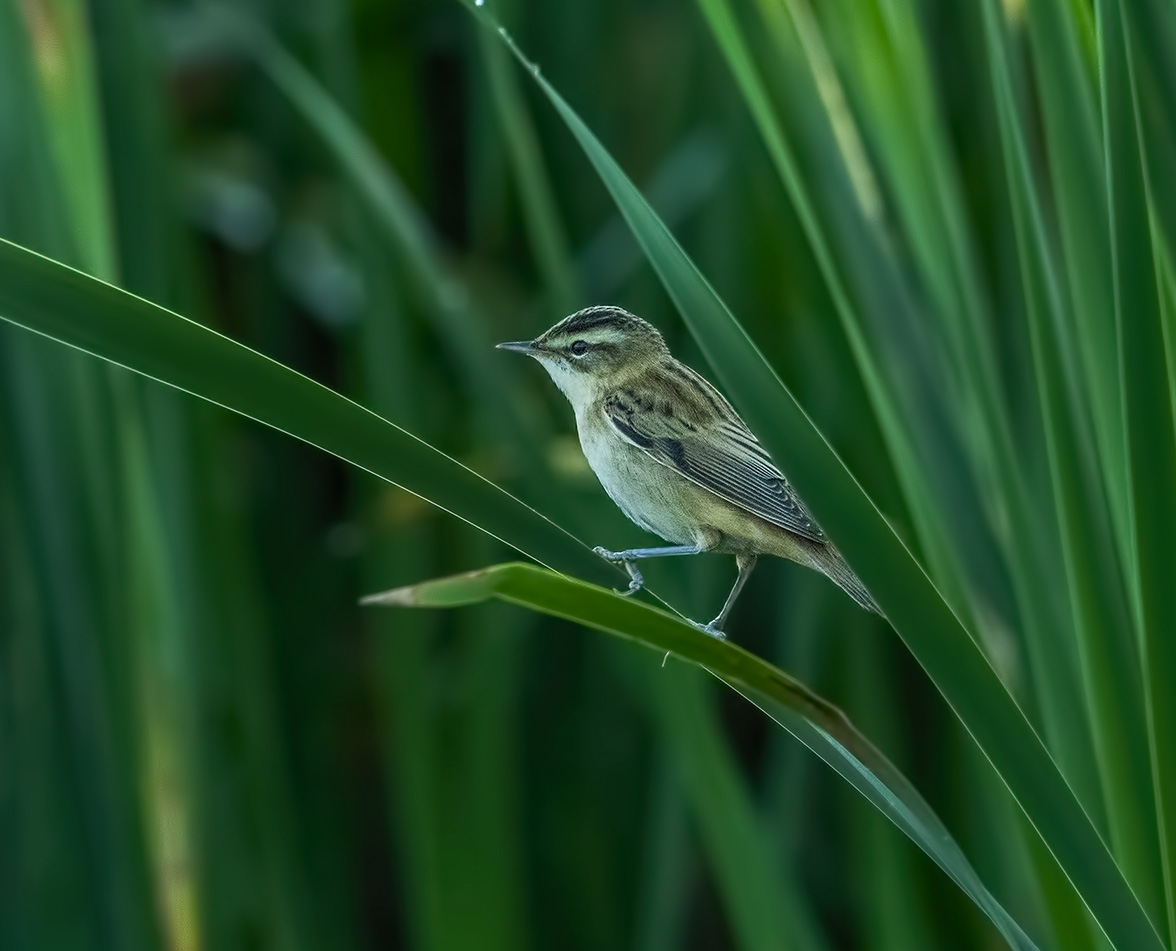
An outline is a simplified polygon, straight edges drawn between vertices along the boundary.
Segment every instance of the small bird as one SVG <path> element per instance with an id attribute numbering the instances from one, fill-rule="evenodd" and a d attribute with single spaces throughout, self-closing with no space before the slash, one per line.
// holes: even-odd
<path id="1" fill-rule="evenodd" d="M 632 522 L 672 544 L 668 546 L 612 551 L 599 547 L 594 550 L 609 561 L 623 564 L 631 579 L 627 595 L 640 590 L 644 581 L 634 562 L 646 558 L 714 552 L 735 554 L 739 574 L 718 616 L 707 625 L 693 622 L 703 631 L 720 639 L 730 611 L 761 554 L 774 554 L 825 573 L 865 610 L 880 611 L 871 596 L 830 542 L 730 403 L 703 377 L 673 357 L 656 327 L 616 306 L 593 306 L 572 314 L 532 341 L 501 343 L 498 348 L 522 353 L 537 359 L 573 406 L 582 450 L 605 491 Z"/>

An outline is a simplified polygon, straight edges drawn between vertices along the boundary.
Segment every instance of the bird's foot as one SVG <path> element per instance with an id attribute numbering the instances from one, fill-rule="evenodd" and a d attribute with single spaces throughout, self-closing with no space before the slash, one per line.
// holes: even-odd
<path id="1" fill-rule="evenodd" d="M 689 622 L 695 627 L 706 634 L 719 640 L 727 640 L 726 634 L 718 627 L 719 618 L 717 618 L 706 624 L 694 621 Z"/>
<path id="2" fill-rule="evenodd" d="M 593 551 L 607 561 L 622 564 L 631 579 L 628 587 L 625 591 L 617 590 L 618 594 L 627 597 L 641 590 L 643 586 L 643 576 L 632 561 L 624 557 L 623 553 L 614 552 L 598 546 Z"/>

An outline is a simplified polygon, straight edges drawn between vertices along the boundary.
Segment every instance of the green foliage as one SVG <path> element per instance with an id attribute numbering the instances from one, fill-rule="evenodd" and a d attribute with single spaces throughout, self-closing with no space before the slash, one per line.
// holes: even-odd
<path id="1" fill-rule="evenodd" d="M 0 947 L 18 949 L 607 948 L 1069 948 L 1162 949 L 1176 932 L 1172 600 L 1167 540 L 1176 532 L 1175 268 L 1176 14 L 1165 0 L 739 1 L 328 3 L 259 11 L 95 0 L 0 1 L 0 640 Z M 889 621 L 864 615 L 819 576 L 782 564 L 761 567 L 721 644 L 679 620 L 712 613 L 730 578 L 723 558 L 649 566 L 651 588 L 668 612 L 609 592 L 624 576 L 590 551 L 642 543 L 586 472 L 558 393 L 490 345 L 532 335 L 572 308 L 604 300 L 624 304 L 662 327 L 676 350 L 720 382 L 881 604 Z M 390 588 L 389 607 L 358 606 L 360 595 Z M 512 549 L 546 566 L 499 564 Z"/>

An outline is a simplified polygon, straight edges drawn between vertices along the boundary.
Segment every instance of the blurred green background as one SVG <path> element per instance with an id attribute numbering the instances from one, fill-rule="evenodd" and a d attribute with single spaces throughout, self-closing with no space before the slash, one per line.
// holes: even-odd
<path id="1" fill-rule="evenodd" d="M 906 951 L 1005 947 L 992 925 L 931 861 L 842 780 L 744 700 L 684 663 L 518 607 L 492 603 L 444 613 L 358 608 L 360 595 L 515 558 L 510 548 L 415 496 L 285 435 L 7 324 L 0 326 L 0 948 L 12 951 L 258 949 L 782 949 Z M 1173 352 L 1171 240 L 1176 12 L 1167 0 L 1093 6 L 1084 0 L 699 0 L 486 0 L 486 5 L 640 188 L 948 600 L 1038 730 L 1162 936 L 1172 888 L 1162 843 L 1167 751 L 1148 688 L 1174 669 L 1148 651 L 1167 624 L 1158 592 L 1170 565 L 1139 524 L 1170 524 L 1125 433 L 1143 433 L 1120 364 L 1134 353 L 1115 314 L 1151 321 L 1160 395 Z M 650 542 L 609 503 L 581 457 L 568 406 L 538 367 L 491 346 L 530 337 L 582 305 L 615 302 L 657 324 L 678 356 L 709 374 L 707 362 L 574 137 L 500 39 L 454 0 L 321 0 L 224 8 L 137 0 L 0 0 L 0 235 L 189 316 L 356 400 L 498 483 L 588 543 L 618 549 Z M 1043 949 L 1110 948 L 994 772 L 902 642 L 814 572 L 762 560 L 727 633 L 840 705 L 932 804 L 992 892 Z M 650 564 L 650 586 L 691 618 L 713 616 L 735 573 L 729 557 Z M 1173 415 L 1160 397 L 1154 475 L 1164 487 Z M 1139 752 L 1117 787 L 1109 742 Z"/>

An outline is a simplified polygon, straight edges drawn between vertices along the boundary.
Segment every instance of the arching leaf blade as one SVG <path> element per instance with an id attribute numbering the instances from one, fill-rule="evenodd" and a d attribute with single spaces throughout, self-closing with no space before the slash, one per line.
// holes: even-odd
<path id="1" fill-rule="evenodd" d="M 0 318 L 212 402 L 294 436 L 412 492 L 544 564 L 603 580 L 620 576 L 571 535 L 499 487 L 398 426 L 294 370 L 182 316 L 7 241 L 0 241 Z"/>
<path id="2" fill-rule="evenodd" d="M 821 757 L 924 850 L 990 918 L 1013 949 L 1029 949 L 1037 947 L 982 884 L 945 826 L 908 781 L 835 706 L 786 673 L 732 643 L 709 638 L 671 614 L 609 590 L 530 565 L 517 563 L 494 566 L 470 573 L 433 580 L 364 598 L 365 604 L 408 607 L 458 607 L 494 598 L 588 626 L 661 653 L 669 652 L 710 672 L 749 700 Z"/>

